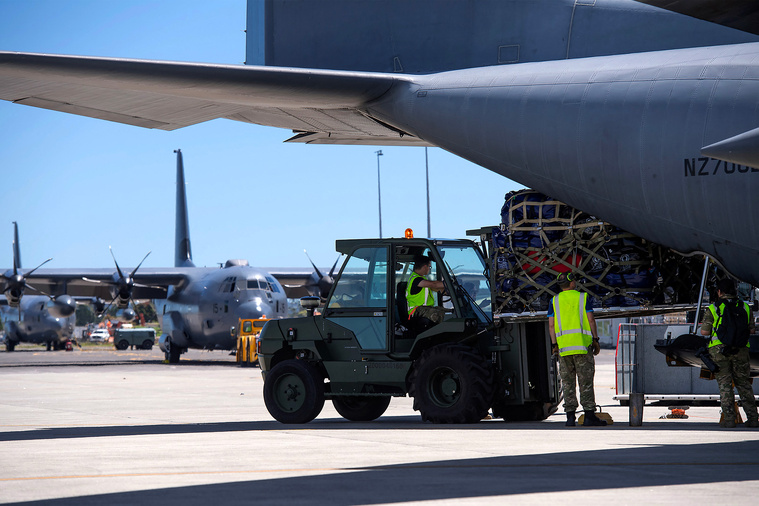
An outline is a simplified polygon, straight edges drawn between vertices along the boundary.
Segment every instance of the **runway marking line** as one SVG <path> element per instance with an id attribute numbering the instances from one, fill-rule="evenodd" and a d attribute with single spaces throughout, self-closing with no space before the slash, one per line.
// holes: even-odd
<path id="1" fill-rule="evenodd" d="M 232 474 L 264 474 L 295 472 L 351 472 L 387 470 L 422 469 L 445 469 L 468 468 L 474 469 L 485 468 L 516 468 L 573 467 L 612 467 L 663 466 L 671 467 L 676 466 L 682 467 L 689 466 L 759 466 L 759 462 L 726 463 L 700 462 L 685 463 L 681 462 L 650 462 L 628 463 L 579 463 L 573 462 L 552 464 L 548 463 L 532 464 L 456 465 L 409 465 L 343 468 L 305 468 L 229 471 L 201 471 L 179 472 L 145 473 L 126 473 L 87 475 L 44 476 L 34 477 L 0 478 L 0 482 L 44 480 L 103 478 L 163 476 L 213 475 Z"/>

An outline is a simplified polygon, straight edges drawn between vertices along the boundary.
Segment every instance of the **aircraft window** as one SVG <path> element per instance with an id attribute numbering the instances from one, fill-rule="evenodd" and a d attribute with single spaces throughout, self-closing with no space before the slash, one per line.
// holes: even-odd
<path id="1" fill-rule="evenodd" d="M 234 291 L 235 286 L 237 278 L 232 276 L 233 277 L 228 277 L 220 284 L 219 292 L 225 293 Z"/>
<path id="2" fill-rule="evenodd" d="M 385 307 L 387 298 L 387 248 L 363 248 L 356 251 L 347 262 L 341 274 L 329 303 L 329 307 Z"/>
<path id="3" fill-rule="evenodd" d="M 276 293 L 280 292 L 277 281 L 272 277 L 268 276 L 266 278 L 269 283 L 270 287 L 269 285 L 270 290 Z"/>

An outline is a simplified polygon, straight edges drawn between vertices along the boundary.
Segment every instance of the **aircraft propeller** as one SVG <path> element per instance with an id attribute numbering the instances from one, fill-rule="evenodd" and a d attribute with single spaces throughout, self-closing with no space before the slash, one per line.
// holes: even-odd
<path id="1" fill-rule="evenodd" d="M 122 271 L 116 259 L 111 247 L 109 246 L 110 251 L 116 267 L 117 272 L 113 274 L 111 283 L 113 287 L 112 292 L 114 295 L 111 301 L 103 308 L 104 300 L 93 298 L 93 305 L 98 313 L 98 317 L 103 317 L 115 302 L 117 307 L 125 313 L 121 316 L 125 319 L 128 311 L 134 318 L 135 311 L 129 308 L 129 303 L 132 302 L 132 293 L 135 286 L 143 286 L 141 285 L 136 285 L 133 278 L 135 274 L 152 251 L 149 251 L 138 265 L 127 275 Z M 102 312 L 97 310 L 102 308 Z"/>
<path id="2" fill-rule="evenodd" d="M 342 255 L 339 255 L 332 267 L 327 276 L 322 275 L 322 274 L 304 248 L 304 252 L 315 270 L 316 280 L 312 274 L 312 281 L 305 286 L 310 290 L 308 291 L 317 291 L 322 301 L 326 300 L 334 282 L 333 274 L 338 262 Z"/>
<path id="3" fill-rule="evenodd" d="M 28 284 L 26 279 L 38 269 L 53 259 L 49 258 L 33 269 L 24 274 L 18 273 L 21 265 L 17 223 L 13 221 L 14 229 L 13 254 L 13 270 L 8 270 L 0 276 L 4 281 L 4 285 L 3 293 L 6 297 L 9 307 L 18 308 L 18 320 L 21 321 L 21 313 L 20 302 L 26 289 L 31 290 L 47 297 L 51 300 L 47 304 L 47 311 L 54 317 L 65 318 L 72 315 L 76 309 L 76 302 L 69 296 L 64 294 L 54 297 L 47 293 Z"/>

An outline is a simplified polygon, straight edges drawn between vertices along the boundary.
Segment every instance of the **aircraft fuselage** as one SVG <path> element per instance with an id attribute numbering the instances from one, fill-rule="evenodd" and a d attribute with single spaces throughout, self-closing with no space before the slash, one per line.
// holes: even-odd
<path id="1" fill-rule="evenodd" d="M 372 116 L 507 177 L 599 217 L 633 233 L 683 252 L 704 252 L 716 259 L 737 277 L 759 286 L 759 236 L 745 232 L 759 229 L 759 210 L 756 197 L 759 193 L 759 168 L 712 158 L 702 153 L 703 147 L 758 128 L 759 117 L 759 42 L 739 45 L 645 53 L 465 70 L 415 77 L 412 82 L 397 85 L 390 94 L 368 108 Z"/>
<path id="2" fill-rule="evenodd" d="M 287 301 L 284 290 L 274 277 L 262 270 L 245 265 L 229 265 L 221 269 L 208 269 L 198 268 L 190 282 L 180 289 L 170 291 L 167 299 L 155 300 L 157 312 L 162 320 L 162 334 L 159 343 L 165 351 L 167 338 L 174 345 L 184 348 L 217 349 L 236 349 L 236 339 L 230 333 L 232 327 L 236 326 L 239 318 L 279 318 L 287 315 Z"/>
<path id="3" fill-rule="evenodd" d="M 13 308 L 6 306 L 2 306 L 2 316 L 6 332 L 6 339 L 16 344 L 22 342 L 36 344 L 48 344 L 57 348 L 72 337 L 76 319 L 75 315 L 63 318 L 51 316 L 47 310 L 48 297 L 31 295 L 26 295 L 20 299 L 19 307 Z"/>

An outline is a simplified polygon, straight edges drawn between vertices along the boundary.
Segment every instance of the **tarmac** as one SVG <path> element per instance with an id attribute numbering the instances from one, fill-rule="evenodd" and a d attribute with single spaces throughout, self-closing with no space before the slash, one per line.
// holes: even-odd
<path id="1" fill-rule="evenodd" d="M 386 414 L 374 422 L 359 423 L 343 420 L 328 401 L 317 419 L 306 425 L 283 425 L 273 420 L 263 404 L 260 369 L 239 367 L 227 352 L 190 351 L 177 365 L 164 364 L 159 349 L 118 351 L 106 348 L 51 352 L 29 346 L 12 353 L 0 352 L 0 503 L 79 505 L 306 504 L 345 505 L 412 504 L 461 505 L 490 504 L 755 504 L 759 491 L 759 429 L 718 427 L 719 407 L 700 406 L 687 409 L 688 418 L 660 418 L 670 413 L 667 405 L 645 405 L 642 427 L 629 426 L 629 409 L 614 401 L 614 350 L 603 350 L 597 359 L 596 400 L 615 420 L 610 427 L 565 427 L 562 411 L 541 422 L 518 423 L 489 420 L 462 426 L 424 424 L 408 398 L 394 398 Z"/>

